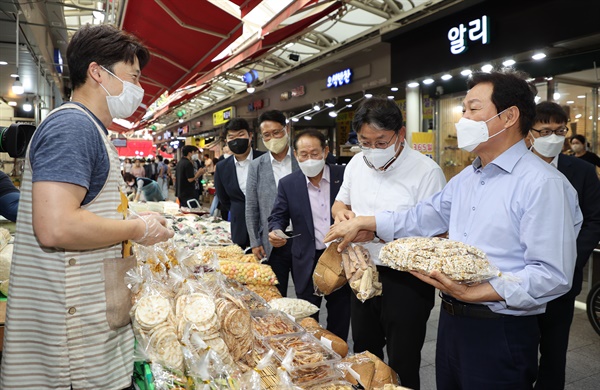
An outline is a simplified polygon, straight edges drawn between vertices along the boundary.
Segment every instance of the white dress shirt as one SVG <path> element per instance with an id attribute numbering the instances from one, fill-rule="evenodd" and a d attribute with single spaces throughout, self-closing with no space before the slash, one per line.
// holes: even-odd
<path id="1" fill-rule="evenodd" d="M 315 249 L 320 250 L 327 248 L 323 241 L 326 234 L 329 230 L 331 223 L 330 214 L 331 216 L 330 205 L 330 170 L 328 165 L 325 165 L 322 177 L 318 187 L 312 184 L 307 176 L 306 179 L 307 187 L 313 222 L 315 239 Z"/>
<path id="2" fill-rule="evenodd" d="M 268 152 L 270 157 L 275 181 L 277 187 L 278 183 L 281 178 L 286 176 L 292 172 L 292 162 L 291 158 L 292 148 L 288 146 L 288 152 L 282 161 L 278 161 L 274 158 L 272 153 Z"/>
<path id="3" fill-rule="evenodd" d="M 251 148 L 250 152 L 245 160 L 239 161 L 234 154 L 233 158 L 235 162 L 235 166 L 237 178 L 240 190 L 246 195 L 246 185 L 247 179 L 248 167 L 250 163 L 253 159 L 253 150 Z"/>
<path id="4" fill-rule="evenodd" d="M 362 152 L 355 155 L 345 169 L 344 180 L 336 199 L 351 207 L 352 211 L 358 216 L 372 216 L 381 211 L 402 211 L 408 209 L 442 189 L 446 183 L 445 177 L 440 167 L 430 158 L 412 149 L 405 147 L 395 162 L 384 172 L 379 172 L 367 166 L 364 161 Z M 368 249 L 375 264 L 380 265 L 379 258 L 379 252 L 383 244 L 379 243 L 367 243 L 363 246 Z"/>

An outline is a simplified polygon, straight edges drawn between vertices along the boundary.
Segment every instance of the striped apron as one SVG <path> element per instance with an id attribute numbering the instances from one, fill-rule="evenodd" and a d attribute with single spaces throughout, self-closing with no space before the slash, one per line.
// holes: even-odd
<path id="1" fill-rule="evenodd" d="M 103 259 L 121 256 L 122 244 L 94 250 L 72 251 L 41 247 L 34 234 L 32 222 L 32 174 L 28 149 L 22 184 L 13 258 L 11 269 L 2 365 L 0 376 L 0 389 L 77 389 L 121 389 L 130 386 L 133 367 L 134 335 L 130 324 L 115 331 L 109 328 L 106 317 L 106 301 L 103 272 Z M 82 108 L 73 104 L 66 104 L 54 110 L 77 109 L 87 114 L 102 136 L 105 148 L 110 160 L 110 168 L 107 180 L 97 197 L 82 208 L 105 218 L 123 219 L 123 214 L 117 211 L 122 201 L 119 188 L 123 181 L 117 152 L 99 124 Z"/>

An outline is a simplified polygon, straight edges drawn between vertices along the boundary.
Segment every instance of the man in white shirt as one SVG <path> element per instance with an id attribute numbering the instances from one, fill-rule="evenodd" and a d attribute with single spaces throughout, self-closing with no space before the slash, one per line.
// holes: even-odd
<path id="1" fill-rule="evenodd" d="M 401 112 L 395 102 L 385 97 L 376 97 L 363 101 L 353 117 L 352 128 L 358 135 L 358 139 L 362 152 L 354 156 L 346 168 L 343 183 L 332 209 L 336 223 L 363 215 L 372 215 L 379 211 L 392 209 L 398 211 L 409 209 L 422 200 L 441 190 L 445 184 L 445 178 L 440 167 L 428 157 L 405 146 L 405 129 Z M 401 385 L 414 389 L 419 389 L 420 352 L 425 338 L 427 321 L 434 303 L 434 288 L 405 272 L 397 271 L 382 265 L 378 260 L 379 251 L 383 245 L 372 232 L 363 232 L 359 240 L 368 250 L 377 267 L 384 294 L 362 302 L 352 295 L 351 312 L 351 324 L 355 353 L 367 350 L 383 359 L 383 347 L 387 346 L 389 365 L 398 373 Z"/>
<path id="2" fill-rule="evenodd" d="M 286 297 L 289 275 L 291 268 L 291 242 L 279 248 L 273 248 L 268 239 L 268 218 L 273 208 L 277 194 L 278 183 L 281 178 L 299 169 L 297 161 L 291 152 L 285 115 L 276 109 L 262 113 L 258 120 L 262 139 L 269 152 L 253 160 L 249 166 L 246 187 L 246 223 L 253 253 L 258 260 L 268 258 L 268 263 L 272 268 L 279 282 L 277 287 L 282 295 Z"/>
<path id="3" fill-rule="evenodd" d="M 235 118 L 226 123 L 223 137 L 226 141 L 229 148 L 233 154 L 233 158 L 225 159 L 216 164 L 214 181 L 217 197 L 225 211 L 221 214 L 226 220 L 228 212 L 231 225 L 231 233 L 233 242 L 243 248 L 247 248 L 250 244 L 245 217 L 245 203 L 246 183 L 248 168 L 252 159 L 265 153 L 252 149 L 253 132 L 244 118 Z"/>

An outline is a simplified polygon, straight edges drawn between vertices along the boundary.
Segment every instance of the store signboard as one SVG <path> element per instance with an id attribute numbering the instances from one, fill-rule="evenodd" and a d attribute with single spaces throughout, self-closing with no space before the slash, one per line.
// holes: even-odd
<path id="1" fill-rule="evenodd" d="M 234 117 L 236 115 L 234 106 L 231 106 L 217 112 L 213 113 L 213 124 L 214 126 L 218 126 L 224 124 Z"/>
<path id="2" fill-rule="evenodd" d="M 352 80 L 352 76 L 353 72 L 350 68 L 337 72 L 327 77 L 327 81 L 326 84 L 327 88 L 332 88 L 339 87 L 345 85 L 350 84 Z"/>
<path id="3" fill-rule="evenodd" d="M 411 134 L 412 144 L 412 148 L 433 159 L 434 159 L 435 155 L 434 148 L 434 132 L 414 132 Z"/>
<path id="4" fill-rule="evenodd" d="M 257 111 L 262 109 L 268 106 L 269 104 L 269 99 L 260 99 L 249 103 L 247 107 L 248 111 L 251 112 Z"/>
<path id="5" fill-rule="evenodd" d="M 488 44 L 490 40 L 489 27 L 489 21 L 488 16 L 484 15 L 482 17 L 469 21 L 466 27 L 462 22 L 458 27 L 453 27 L 448 31 L 447 36 L 450 43 L 450 49 L 451 53 L 457 55 L 465 52 L 468 48 L 468 40 L 474 42 L 481 40 L 481 44 Z"/>

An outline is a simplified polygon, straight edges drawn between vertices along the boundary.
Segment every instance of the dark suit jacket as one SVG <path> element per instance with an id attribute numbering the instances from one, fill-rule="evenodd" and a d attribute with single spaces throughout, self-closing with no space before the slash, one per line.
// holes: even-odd
<path id="1" fill-rule="evenodd" d="M 232 156 L 223 160 L 216 164 L 214 182 L 217 196 L 221 204 L 230 214 L 231 229 L 232 241 L 243 248 L 247 248 L 250 244 L 245 217 L 245 195 L 241 190 L 238 183 L 238 179 L 235 167 L 235 158 Z M 256 158 L 265 153 L 264 152 L 253 149 L 253 158 Z M 225 219 L 227 214 L 223 214 Z"/>
<path id="2" fill-rule="evenodd" d="M 311 208 L 305 175 L 299 170 L 283 178 L 279 182 L 277 198 L 269 219 L 269 232 L 280 228 L 283 232 L 287 228 L 290 218 L 292 223 L 295 234 L 301 235 L 292 239 L 292 271 L 295 288 L 297 292 L 303 291 L 312 281 L 312 274 L 315 263 L 315 239 Z M 330 171 L 330 206 L 332 206 L 342 184 L 345 166 L 329 165 Z M 330 214 L 331 223 L 333 223 L 333 218 Z"/>
<path id="3" fill-rule="evenodd" d="M 578 295 L 582 287 L 583 269 L 594 249 L 598 244 L 600 240 L 600 182 L 596 173 L 595 166 L 585 161 L 575 157 L 560 154 L 558 161 L 558 170 L 565 175 L 578 194 L 579 205 L 583 215 L 583 223 L 577 239 L 577 258 L 573 281 L 573 285 L 570 294 Z"/>

